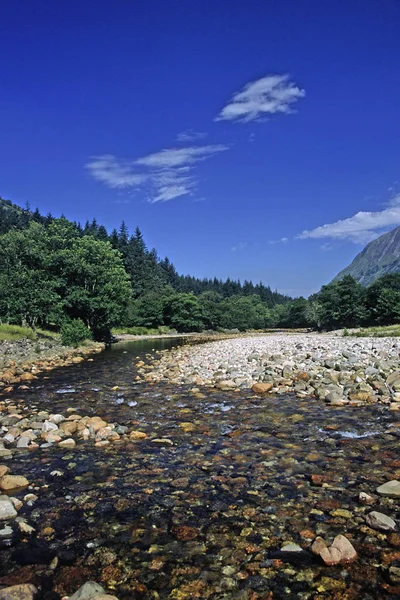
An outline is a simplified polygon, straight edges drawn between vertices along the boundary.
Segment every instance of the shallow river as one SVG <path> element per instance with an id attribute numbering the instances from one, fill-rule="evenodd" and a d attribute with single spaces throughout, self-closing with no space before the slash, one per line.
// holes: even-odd
<path id="1" fill-rule="evenodd" d="M 146 432 L 148 439 L 95 449 L 92 442 L 80 442 L 73 451 L 45 447 L 34 452 L 22 451 L 6 464 L 36 485 L 38 499 L 32 507 L 26 504 L 20 512 L 37 531 L 30 540 L 20 540 L 12 548 L 0 550 L 0 586 L 31 581 L 42 586 L 42 599 L 55 600 L 76 590 L 85 580 L 95 580 L 112 590 L 120 600 L 168 598 L 172 600 L 201 599 L 351 599 L 400 598 L 400 586 L 389 574 L 389 566 L 400 566 L 400 538 L 368 529 L 363 516 L 372 509 L 359 503 L 359 492 L 375 493 L 376 486 L 400 476 L 400 418 L 379 406 L 354 409 L 330 408 L 315 400 L 300 400 L 293 396 L 266 399 L 244 391 L 239 393 L 135 383 L 137 356 L 148 362 L 152 349 L 167 348 L 178 342 L 174 340 L 120 343 L 91 361 L 53 372 L 37 380 L 31 390 L 23 393 L 26 404 L 63 414 L 71 406 L 81 415 L 99 415 L 110 421 Z M 360 558 L 349 566 L 326 567 L 311 552 L 279 552 L 283 545 L 293 542 L 307 549 L 315 533 L 330 541 L 339 533 L 349 534 Z M 398 504 L 392 500 L 379 498 L 373 509 L 399 518 Z M 151 438 L 168 438 L 162 445 L 153 444 Z"/>

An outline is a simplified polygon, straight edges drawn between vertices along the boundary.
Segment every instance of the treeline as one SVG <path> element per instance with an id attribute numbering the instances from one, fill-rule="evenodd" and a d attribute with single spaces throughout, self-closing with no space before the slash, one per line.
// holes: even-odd
<path id="1" fill-rule="evenodd" d="M 367 287 L 362 286 L 349 274 L 337 282 L 333 282 L 323 287 L 319 293 L 312 296 L 308 300 L 304 315 L 309 321 L 309 325 L 324 330 L 332 330 L 340 328 L 353 328 L 363 326 L 390 325 L 400 323 L 400 272 L 383 276 Z"/>
<path id="2" fill-rule="evenodd" d="M 180 275 L 168 258 L 160 259 L 155 250 L 148 250 L 139 228 L 131 235 L 125 224 L 110 233 L 94 220 L 83 225 L 69 221 L 64 217 L 42 216 L 38 210 L 24 209 L 0 199 L 0 322 L 38 326 L 58 326 L 79 322 L 98 339 L 109 338 L 111 327 L 173 328 L 180 332 L 223 329 L 310 328 L 321 330 L 400 323 L 400 274 L 385 275 L 366 289 L 350 276 L 322 287 L 321 291 L 308 299 L 302 298 L 292 299 L 271 290 L 267 285 L 229 280 L 203 279 Z"/>
<path id="3" fill-rule="evenodd" d="M 31 211 L 29 205 L 24 209 L 0 198 L 0 320 L 4 322 L 37 326 L 58 325 L 80 319 L 96 338 L 104 337 L 112 326 L 133 327 L 152 327 L 166 326 L 182 331 L 198 331 L 203 329 L 232 328 L 244 329 L 268 327 L 279 323 L 283 306 L 290 302 L 290 298 L 273 291 L 267 285 L 229 280 L 203 279 L 180 275 L 168 258 L 160 259 L 155 250 L 148 250 L 138 227 L 131 236 L 125 223 L 109 234 L 105 227 L 93 220 L 83 225 L 50 215 L 43 216 L 38 209 Z"/>

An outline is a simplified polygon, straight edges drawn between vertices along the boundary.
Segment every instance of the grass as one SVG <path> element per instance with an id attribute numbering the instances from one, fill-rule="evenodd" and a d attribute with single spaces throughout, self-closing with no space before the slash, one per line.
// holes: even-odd
<path id="1" fill-rule="evenodd" d="M 169 334 L 176 333 L 176 331 L 171 329 L 166 326 L 161 326 L 157 328 L 149 328 L 136 326 L 134 327 L 116 328 L 112 330 L 112 334 L 117 335 L 129 334 L 130 335 L 154 335 Z"/>
<path id="2" fill-rule="evenodd" d="M 358 331 L 354 332 L 349 332 L 350 337 L 400 337 L 400 324 L 397 325 L 394 325 L 378 327 L 362 328 Z"/>
<path id="3" fill-rule="evenodd" d="M 28 327 L 24 327 L 16 325 L 0 324 L 0 342 L 5 341 L 14 341 L 22 339 L 28 339 L 32 341 L 35 341 L 41 338 L 53 339 L 54 340 L 58 338 L 58 334 L 52 331 L 43 330 L 39 328 L 35 331 Z"/>

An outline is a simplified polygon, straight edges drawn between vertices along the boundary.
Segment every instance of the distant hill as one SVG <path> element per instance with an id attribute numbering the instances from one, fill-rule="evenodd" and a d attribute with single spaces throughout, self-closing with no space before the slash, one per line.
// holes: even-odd
<path id="1" fill-rule="evenodd" d="M 342 278 L 346 275 L 351 275 L 361 284 L 367 286 L 383 275 L 400 272 L 400 227 L 399 227 L 383 235 L 369 243 L 355 258 L 351 264 L 340 272 L 334 279 L 334 282 Z"/>

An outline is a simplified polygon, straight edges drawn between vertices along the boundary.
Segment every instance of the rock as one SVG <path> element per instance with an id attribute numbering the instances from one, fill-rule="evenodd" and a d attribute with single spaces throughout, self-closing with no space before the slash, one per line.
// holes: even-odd
<path id="1" fill-rule="evenodd" d="M 365 518 L 367 523 L 371 528 L 380 530 L 389 531 L 396 531 L 396 524 L 394 520 L 388 516 L 382 513 L 375 511 L 370 512 Z"/>
<path id="2" fill-rule="evenodd" d="M 131 432 L 129 437 L 130 437 L 131 440 L 141 440 L 147 438 L 147 434 L 143 432 L 134 430 L 134 431 Z"/>
<path id="3" fill-rule="evenodd" d="M 357 553 L 349 540 L 344 535 L 339 535 L 335 537 L 334 541 L 330 547 L 328 546 L 323 538 L 317 537 L 311 547 L 311 551 L 315 554 L 320 556 L 324 563 L 328 566 L 333 566 L 341 564 L 347 564 L 357 559 Z"/>
<path id="4" fill-rule="evenodd" d="M 341 558 L 340 563 L 343 564 L 347 564 L 352 562 L 357 559 L 357 553 L 350 541 L 346 537 L 342 535 L 336 536 L 330 550 L 334 548 L 338 550 L 341 554 Z"/>
<path id="5" fill-rule="evenodd" d="M 29 481 L 25 477 L 21 476 L 6 475 L 0 479 L 0 489 L 7 492 L 27 487 L 29 485 Z"/>
<path id="6" fill-rule="evenodd" d="M 4 476 L 8 474 L 10 470 L 9 467 L 8 467 L 4 465 L 0 465 L 0 479 Z"/>
<path id="7" fill-rule="evenodd" d="M 400 567 L 396 566 L 392 566 L 389 568 L 389 572 L 390 578 L 392 583 L 400 583 Z"/>
<path id="8" fill-rule="evenodd" d="M 254 393 L 261 394 L 265 394 L 271 391 L 273 387 L 273 383 L 267 382 L 263 382 L 265 383 L 255 383 L 251 388 Z"/>
<path id="9" fill-rule="evenodd" d="M 71 438 L 66 438 L 68 439 L 63 440 L 57 444 L 61 448 L 63 448 L 70 449 L 75 448 L 76 444 L 75 440 Z M 1 481 L 0 483 L 1 485 Z"/>
<path id="10" fill-rule="evenodd" d="M 364 492 L 360 492 L 359 495 L 359 499 L 361 503 L 369 505 L 369 504 L 373 504 L 375 501 L 375 499 L 371 496 L 368 494 Z"/>
<path id="11" fill-rule="evenodd" d="M 303 552 L 303 550 L 298 544 L 292 543 L 290 543 L 283 546 L 280 551 L 283 552 Z"/>
<path id="12" fill-rule="evenodd" d="M 386 379 L 386 383 L 390 386 L 395 383 L 395 382 L 400 380 L 400 373 L 399 371 L 395 371 L 389 375 L 388 376 Z"/>
<path id="13" fill-rule="evenodd" d="M 8 497 L 0 496 L 0 521 L 5 521 L 13 519 L 17 517 L 17 512 L 12 502 Z"/>
<path id="14" fill-rule="evenodd" d="M 37 377 L 31 373 L 23 373 L 19 378 L 20 381 L 31 381 L 37 379 Z"/>
<path id="15" fill-rule="evenodd" d="M 33 600 L 37 596 L 38 592 L 37 588 L 32 584 L 22 584 L 4 588 L 0 592 L 0 600 Z"/>
<path id="16" fill-rule="evenodd" d="M 154 443 L 161 445 L 169 446 L 173 446 L 174 445 L 173 441 L 167 438 L 157 438 L 150 440 Z"/>
<path id="17" fill-rule="evenodd" d="M 94 600 L 98 599 L 105 600 L 109 600 L 109 597 L 101 586 L 95 582 L 89 581 L 91 582 L 87 582 L 76 591 L 73 595 L 69 597 L 69 600 Z"/>
<path id="18" fill-rule="evenodd" d="M 396 480 L 392 480 L 378 487 L 376 491 L 381 495 L 384 496 L 390 496 L 395 497 L 400 496 L 400 481 Z"/>
<path id="19" fill-rule="evenodd" d="M 76 421 L 63 421 L 60 425 L 59 427 L 60 431 L 68 435 L 72 435 L 73 434 L 77 431 L 78 427 Z"/>
<path id="20" fill-rule="evenodd" d="M 96 416 L 89 418 L 86 423 L 86 426 L 93 429 L 95 433 L 99 430 L 107 426 L 108 424 L 104 420 L 97 416 Z"/>
<path id="21" fill-rule="evenodd" d="M 42 429 L 43 432 L 46 432 L 55 431 L 59 429 L 57 424 L 54 423 L 49 421 L 45 421 L 43 424 Z"/>
<path id="22" fill-rule="evenodd" d="M 237 387 L 236 383 L 232 380 L 222 380 L 217 383 L 216 386 L 217 387 L 223 391 L 227 391 L 233 389 L 234 389 Z"/>

